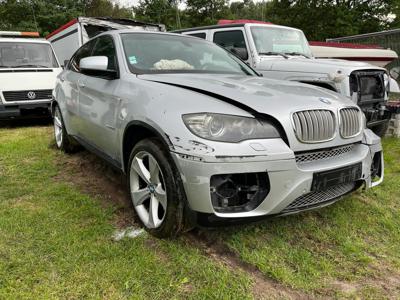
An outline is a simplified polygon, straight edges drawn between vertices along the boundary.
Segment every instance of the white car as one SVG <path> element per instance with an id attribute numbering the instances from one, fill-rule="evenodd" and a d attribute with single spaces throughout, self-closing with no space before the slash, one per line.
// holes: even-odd
<path id="1" fill-rule="evenodd" d="M 296 81 L 326 88 L 349 98 L 363 110 L 367 120 L 367 126 L 380 136 L 385 135 L 392 114 L 386 107 L 389 91 L 399 92 L 399 88 L 395 80 L 391 79 L 384 68 L 361 62 L 333 59 L 314 59 L 307 40 L 303 32 L 299 29 L 262 22 L 247 20 L 239 20 L 211 26 L 183 29 L 176 32 L 201 38 L 214 42 L 235 54 L 266 77 L 274 79 Z"/>
<path id="2" fill-rule="evenodd" d="M 51 99 L 57 76 L 62 70 L 55 55 L 51 45 L 47 40 L 37 38 L 39 33 L 19 32 L 8 32 L 0 31 L 0 119 L 4 119 L 33 116 L 49 116 L 49 111 Z"/>
<path id="3" fill-rule="evenodd" d="M 365 119 L 360 109 L 349 99 L 331 91 L 295 82 L 273 80 L 261 77 L 247 65 L 225 50 L 210 42 L 183 35 L 122 30 L 103 33 L 82 46 L 74 55 L 65 69 L 59 76 L 54 93 L 53 111 L 56 144 L 61 150 L 72 151 L 77 141 L 126 174 L 134 208 L 143 224 L 152 234 L 162 237 L 175 235 L 183 230 L 186 224 L 198 224 L 205 225 L 255 219 L 269 215 L 284 215 L 328 205 L 362 186 L 369 188 L 377 185 L 383 181 L 383 153 L 379 137 L 365 127 Z"/>

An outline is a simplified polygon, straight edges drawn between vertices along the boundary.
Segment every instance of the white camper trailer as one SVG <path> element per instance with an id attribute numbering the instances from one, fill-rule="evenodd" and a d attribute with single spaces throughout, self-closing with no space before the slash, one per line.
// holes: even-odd
<path id="1" fill-rule="evenodd" d="M 48 35 L 46 39 L 51 42 L 56 53 L 62 65 L 73 55 L 75 51 L 93 37 L 105 31 L 123 29 L 134 29 L 152 31 L 165 31 L 165 26 L 161 24 L 146 23 L 128 19 L 99 18 L 83 17 L 77 17 Z"/>

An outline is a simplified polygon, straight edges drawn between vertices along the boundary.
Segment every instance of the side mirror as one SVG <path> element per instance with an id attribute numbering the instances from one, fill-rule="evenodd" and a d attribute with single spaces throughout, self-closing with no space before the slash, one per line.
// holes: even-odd
<path id="1" fill-rule="evenodd" d="M 400 69 L 399 67 L 395 67 L 391 69 L 389 73 L 390 73 L 390 76 L 396 80 L 399 79 L 400 73 Z"/>
<path id="2" fill-rule="evenodd" d="M 117 71 L 108 69 L 108 57 L 104 56 L 89 56 L 91 57 L 86 57 L 81 59 L 79 65 L 80 69 L 82 73 L 90 76 L 94 76 L 107 79 L 113 79 L 117 78 Z"/>
<path id="3" fill-rule="evenodd" d="M 234 47 L 230 49 L 229 49 L 231 53 L 232 53 L 238 57 L 242 60 L 247 60 L 248 58 L 248 53 L 246 48 L 242 48 Z"/>

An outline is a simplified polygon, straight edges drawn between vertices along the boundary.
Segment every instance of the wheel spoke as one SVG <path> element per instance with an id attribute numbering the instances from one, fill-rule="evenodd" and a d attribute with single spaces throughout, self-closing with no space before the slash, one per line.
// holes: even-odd
<path id="1" fill-rule="evenodd" d="M 148 221 L 150 229 L 151 228 L 155 228 L 157 227 L 159 222 L 158 213 L 158 209 L 159 203 L 157 199 L 156 199 L 153 194 L 150 199 L 149 212 L 148 210 L 149 216 L 149 221 Z"/>
<path id="2" fill-rule="evenodd" d="M 143 163 L 143 160 L 139 158 L 135 157 L 133 163 L 132 162 L 132 167 L 141 178 L 148 184 L 150 183 L 150 174 L 149 172 Z"/>
<path id="3" fill-rule="evenodd" d="M 56 139 L 59 141 L 61 139 L 61 135 L 62 135 L 61 131 L 57 131 L 59 132 L 56 132 Z"/>
<path id="4" fill-rule="evenodd" d="M 165 214 L 165 212 L 167 208 L 167 197 L 166 193 L 162 188 L 161 184 L 160 184 L 156 187 L 155 192 L 155 196 L 156 198 L 163 208 Z"/>
<path id="5" fill-rule="evenodd" d="M 156 160 L 151 156 L 149 156 L 149 168 L 150 178 L 150 182 L 154 184 L 158 184 L 159 182 L 159 175 L 158 177 L 159 171 L 159 167 Z"/>
<path id="6" fill-rule="evenodd" d="M 132 191 L 132 197 L 134 206 L 137 206 L 142 205 L 145 200 L 149 199 L 150 195 L 150 193 L 147 187 L 136 191 Z"/>
<path id="7" fill-rule="evenodd" d="M 54 122 L 55 124 L 58 128 L 62 128 L 62 125 L 60 120 L 58 116 L 55 116 L 54 118 Z"/>

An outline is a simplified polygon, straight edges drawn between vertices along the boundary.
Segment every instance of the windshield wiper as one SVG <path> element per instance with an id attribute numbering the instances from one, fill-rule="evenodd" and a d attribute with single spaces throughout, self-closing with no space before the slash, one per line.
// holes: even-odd
<path id="1" fill-rule="evenodd" d="M 304 56 L 306 58 L 310 58 L 309 56 L 300 52 L 285 52 L 286 55 L 299 56 Z"/>
<path id="2" fill-rule="evenodd" d="M 44 68 L 50 68 L 47 66 L 42 65 L 28 64 L 24 64 L 26 65 L 21 65 L 11 66 L 11 68 L 22 68 L 29 67 Z"/>
<path id="3" fill-rule="evenodd" d="M 276 55 L 284 57 L 286 59 L 288 59 L 288 56 L 286 54 L 279 52 L 273 52 L 269 51 L 271 52 L 260 52 L 259 55 Z"/>

